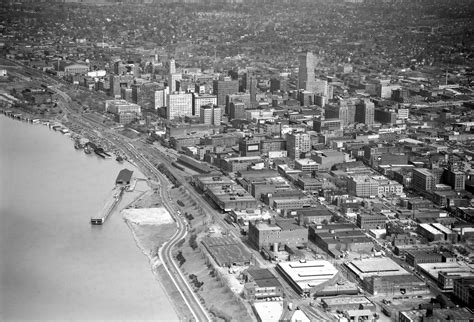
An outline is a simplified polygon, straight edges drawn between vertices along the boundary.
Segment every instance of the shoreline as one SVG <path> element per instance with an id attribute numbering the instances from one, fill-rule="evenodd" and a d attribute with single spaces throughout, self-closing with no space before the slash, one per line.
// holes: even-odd
<path id="1" fill-rule="evenodd" d="M 164 278 L 168 279 L 170 278 L 160 273 L 159 268 L 163 266 L 159 259 L 158 252 L 169 238 L 160 244 L 156 251 L 155 255 L 148 251 L 141 241 L 137 234 L 140 225 L 130 222 L 122 216 L 122 219 L 132 235 L 135 245 L 139 250 L 139 252 L 147 258 L 147 264 L 153 275 L 153 279 L 158 282 L 157 286 L 161 289 L 167 300 L 172 306 L 174 315 L 177 317 L 177 321 L 180 321 L 186 318 L 186 314 L 180 311 L 176 302 L 166 285 L 168 281 L 163 280 Z M 119 205 L 113 212 L 116 214 L 122 215 L 123 210 L 135 204 L 141 199 L 148 195 L 152 196 L 154 189 L 147 180 L 146 183 L 146 188 L 141 191 L 137 188 L 129 194 L 139 193 L 137 196 L 131 196 L 133 199 L 124 205 Z M 8 109 L 0 108 L 0 114 L 4 115 L 6 119 L 9 119 L 30 125 L 45 125 L 42 123 L 33 123 L 34 118 L 27 117 L 22 113 L 23 118 L 18 118 L 5 114 L 5 112 L 10 111 L 15 112 L 12 114 L 18 114 L 12 109 Z M 141 176 L 145 177 L 141 168 L 127 160 L 126 161 L 137 169 Z M 77 133 L 70 131 L 71 135 L 62 135 L 69 139 L 73 139 L 72 135 L 78 135 Z M 41 119 L 42 122 L 48 122 L 53 123 L 58 122 L 57 120 L 45 119 Z M 141 205 L 136 208 L 143 208 Z M 145 226 L 154 226 L 152 225 L 142 225 Z"/>

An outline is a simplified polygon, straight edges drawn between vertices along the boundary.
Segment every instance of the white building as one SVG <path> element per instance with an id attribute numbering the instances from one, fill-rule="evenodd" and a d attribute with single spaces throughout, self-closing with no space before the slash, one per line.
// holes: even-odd
<path id="1" fill-rule="evenodd" d="M 168 99 L 168 107 L 166 113 L 166 118 L 170 120 L 176 118 L 176 117 L 193 116 L 192 101 L 192 93 L 171 93 L 167 95 Z"/>
<path id="2" fill-rule="evenodd" d="M 207 105 L 217 105 L 217 96 L 215 95 L 203 95 L 193 94 L 193 114 L 197 116 L 200 111 L 201 107 Z"/>
<path id="3" fill-rule="evenodd" d="M 214 105 L 206 105 L 200 107 L 200 123 L 218 126 L 221 122 L 221 108 L 218 107 Z"/>
<path id="4" fill-rule="evenodd" d="M 121 100 L 106 100 L 105 105 L 105 111 L 108 112 L 116 114 L 125 113 L 133 113 L 140 114 L 141 112 L 141 107 L 137 104 L 132 103 L 128 102 L 125 100 L 119 99 Z"/>
<path id="5" fill-rule="evenodd" d="M 169 87 L 167 87 L 165 88 L 157 91 L 156 90 L 154 95 L 155 101 L 154 108 L 156 109 L 167 106 L 168 104 L 167 100 L 169 92 Z"/>

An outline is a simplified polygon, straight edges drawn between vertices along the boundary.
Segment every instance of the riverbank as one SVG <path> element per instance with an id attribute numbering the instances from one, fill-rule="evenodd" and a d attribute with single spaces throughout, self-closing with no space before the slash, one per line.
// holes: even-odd
<path id="1" fill-rule="evenodd" d="M 122 216 L 130 231 L 138 247 L 147 258 L 149 262 L 151 270 L 157 281 L 165 292 L 175 312 L 181 321 L 189 320 L 193 318 L 180 294 L 176 289 L 164 267 L 159 257 L 159 252 L 161 248 L 173 236 L 177 229 L 176 224 L 170 215 L 159 201 L 158 187 L 155 189 L 151 189 L 138 196 L 134 201 L 121 211 Z"/>
<path id="2" fill-rule="evenodd" d="M 135 191 L 125 193 L 117 209 L 113 211 L 104 225 L 91 226 L 89 218 L 103 207 L 107 194 L 114 184 L 118 172 L 124 168 L 119 163 L 85 155 L 82 151 L 74 149 L 69 138 L 51 130 L 46 126 L 35 126 L 1 116 L 0 121 L 0 165 L 1 188 L 0 203 L 0 216 L 3 226 L 0 242 L 2 280 L 0 290 L 3 302 L 0 306 L 0 320 L 179 320 L 165 292 L 150 273 L 150 265 L 136 245 L 128 227 L 124 222 L 118 210 L 140 196 L 148 186 L 137 184 Z M 127 167 L 137 176 L 143 177 L 138 169 Z"/>

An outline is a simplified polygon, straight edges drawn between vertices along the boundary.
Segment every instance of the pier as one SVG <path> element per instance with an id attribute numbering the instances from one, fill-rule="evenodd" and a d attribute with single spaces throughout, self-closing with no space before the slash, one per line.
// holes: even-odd
<path id="1" fill-rule="evenodd" d="M 116 206 L 119 202 L 120 201 L 125 188 L 125 186 L 117 185 L 116 185 L 111 192 L 107 197 L 106 202 L 102 210 L 97 216 L 91 217 L 91 224 L 96 225 L 102 225 L 106 220 Z"/>

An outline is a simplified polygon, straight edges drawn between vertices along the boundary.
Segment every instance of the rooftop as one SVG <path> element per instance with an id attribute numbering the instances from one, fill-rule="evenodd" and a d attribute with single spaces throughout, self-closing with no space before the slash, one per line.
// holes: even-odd
<path id="1" fill-rule="evenodd" d="M 319 285 L 330 280 L 338 274 L 338 270 L 329 262 L 324 260 L 312 260 L 310 261 L 298 261 L 278 263 L 277 267 L 287 275 L 301 290 L 306 290 Z"/>
<path id="2" fill-rule="evenodd" d="M 409 273 L 399 265 L 391 259 L 386 257 L 382 257 L 380 258 L 373 258 L 358 260 L 354 260 L 350 262 L 345 264 L 351 270 L 362 279 L 372 276 L 395 276 L 408 275 Z"/>

